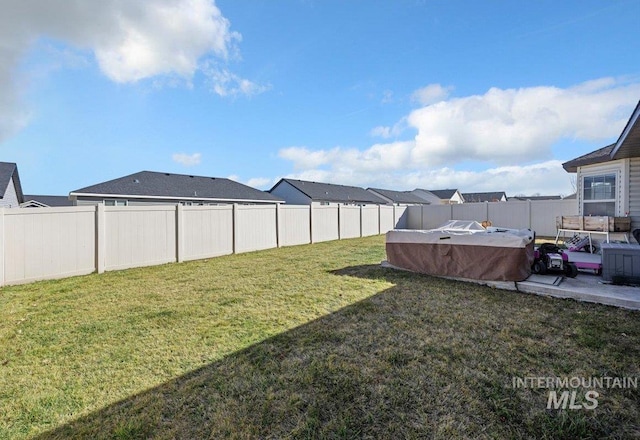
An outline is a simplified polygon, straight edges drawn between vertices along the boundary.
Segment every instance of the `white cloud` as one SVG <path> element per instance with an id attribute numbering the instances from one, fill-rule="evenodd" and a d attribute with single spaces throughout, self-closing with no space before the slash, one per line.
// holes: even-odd
<path id="1" fill-rule="evenodd" d="M 271 85 L 260 85 L 230 72 L 226 69 L 221 68 L 208 64 L 203 70 L 208 79 L 212 91 L 222 97 L 243 95 L 250 96 L 262 93 L 270 89 Z"/>
<path id="2" fill-rule="evenodd" d="M 540 193 L 567 194 L 571 192 L 570 175 L 563 170 L 559 161 L 551 160 L 551 147 L 564 139 L 590 141 L 607 140 L 618 135 L 624 126 L 640 94 L 640 84 L 613 78 L 603 78 L 567 88 L 543 87 L 504 90 L 493 88 L 483 95 L 451 99 L 417 109 L 402 119 L 393 127 L 375 127 L 370 134 L 384 137 L 397 136 L 409 127 L 418 131 L 413 139 L 375 144 L 363 150 L 339 147 L 315 150 L 304 147 L 283 148 L 279 152 L 280 157 L 293 163 L 295 173 L 288 177 L 362 186 L 380 186 L 396 189 L 456 187 L 469 192 L 502 190 L 511 195 Z M 464 171 L 455 169 L 456 163 L 487 162 L 494 166 L 483 171 Z"/>
<path id="3" fill-rule="evenodd" d="M 270 189 L 272 185 L 273 187 L 274 181 L 274 179 L 268 178 L 256 177 L 258 178 L 252 178 L 248 180 L 245 184 L 251 187 L 257 188 L 260 189 Z"/>
<path id="4" fill-rule="evenodd" d="M 0 141 L 25 125 L 27 111 L 21 110 L 20 88 L 18 84 L 17 66 L 32 44 L 44 36 L 93 55 L 102 72 L 113 82 L 128 83 L 159 76 L 177 77 L 188 83 L 201 64 L 201 60 L 215 58 L 224 62 L 235 57 L 241 35 L 230 30 L 230 21 L 223 16 L 213 0 L 74 0 L 22 0 L 2 2 L 0 19 Z M 255 93 L 256 86 L 235 76 L 237 93 Z"/>
<path id="5" fill-rule="evenodd" d="M 391 137 L 392 129 L 391 127 L 387 126 L 377 126 L 372 129 L 370 133 L 373 136 L 385 138 L 387 138 Z"/>
<path id="6" fill-rule="evenodd" d="M 172 155 L 172 160 L 177 163 L 187 167 L 198 165 L 201 163 L 201 153 L 186 154 L 184 153 L 176 153 Z"/>
<path id="7" fill-rule="evenodd" d="M 447 98 L 449 94 L 453 89 L 451 86 L 445 87 L 439 84 L 431 84 L 423 88 L 417 90 L 412 93 L 411 99 L 423 105 L 429 105 L 443 100 Z"/>
<path id="8" fill-rule="evenodd" d="M 417 130 L 412 157 L 414 163 L 430 166 L 455 163 L 461 160 L 477 160 L 503 164 L 525 160 L 546 159 L 550 157 L 552 144 L 562 139 L 600 140 L 612 137 L 621 131 L 640 93 L 640 83 L 627 83 L 611 78 L 606 78 L 563 89 L 552 87 L 538 87 L 506 90 L 493 88 L 483 95 L 452 99 L 415 110 L 407 117 L 408 124 Z"/>

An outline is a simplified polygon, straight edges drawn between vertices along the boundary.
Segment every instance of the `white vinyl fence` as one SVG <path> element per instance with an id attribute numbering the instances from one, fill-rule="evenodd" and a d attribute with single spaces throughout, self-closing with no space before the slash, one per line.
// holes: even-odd
<path id="1" fill-rule="evenodd" d="M 434 229 L 449 220 L 474 220 L 479 222 L 490 221 L 493 226 L 522 229 L 529 228 L 535 231 L 538 236 L 556 236 L 556 217 L 560 216 L 577 215 L 577 204 L 575 200 L 546 200 L 542 201 L 519 201 L 501 202 L 469 203 L 453 205 L 441 205 L 413 206 L 408 207 L 407 224 L 407 229 Z"/>
<path id="2" fill-rule="evenodd" d="M 314 243 L 323 241 L 382 234 L 394 228 L 407 228 L 406 207 L 386 206 L 334 206 L 264 205 L 190 206 L 172 205 L 112 207 L 98 206 L 47 208 L 0 209 L 0 286 L 114 270 L 214 257 L 224 255 L 278 247 Z"/>

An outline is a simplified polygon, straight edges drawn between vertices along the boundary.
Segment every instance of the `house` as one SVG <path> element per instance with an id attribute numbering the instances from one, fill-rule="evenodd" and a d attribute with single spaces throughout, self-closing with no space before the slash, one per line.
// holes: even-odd
<path id="1" fill-rule="evenodd" d="M 427 200 L 420 197 L 416 194 L 410 191 L 398 191 L 375 188 L 367 188 L 368 191 L 394 205 L 400 206 L 421 205 L 426 205 L 431 204 Z"/>
<path id="2" fill-rule="evenodd" d="M 0 207 L 17 208 L 24 202 L 24 198 L 20 181 L 17 165 L 16 163 L 0 162 Z"/>
<path id="3" fill-rule="evenodd" d="M 435 205 L 440 204 L 457 204 L 464 203 L 464 199 L 461 193 L 456 189 L 432 190 L 427 190 L 418 188 L 412 191 L 412 192 L 422 198 Z"/>
<path id="4" fill-rule="evenodd" d="M 386 205 L 388 201 L 368 191 L 363 188 L 350 186 L 282 178 L 269 191 L 270 194 L 284 200 L 287 203 L 301 205 L 334 205 L 338 204 L 347 205 Z"/>
<path id="5" fill-rule="evenodd" d="M 490 202 L 503 202 L 507 201 L 507 197 L 505 192 L 480 192 L 476 193 L 461 193 L 465 203 Z"/>
<path id="6" fill-rule="evenodd" d="M 624 216 L 629 215 L 631 219 L 631 229 L 640 228 L 640 102 L 639 102 L 616 143 L 604 147 L 564 163 L 563 168 L 570 173 L 578 173 L 576 178 L 578 215 Z"/>
<path id="7" fill-rule="evenodd" d="M 73 206 L 73 202 L 68 196 L 46 195 L 24 195 L 24 202 L 19 205 L 23 208 L 27 208 L 52 207 L 60 207 Z"/>
<path id="8" fill-rule="evenodd" d="M 280 199 L 268 193 L 225 178 L 198 176 L 146 171 L 136 173 L 83 188 L 70 192 L 69 197 L 76 205 L 86 205 L 102 203 L 108 206 L 142 205 L 161 204 L 206 205 L 229 204 L 233 203 L 246 204 L 266 204 L 283 203 Z"/>

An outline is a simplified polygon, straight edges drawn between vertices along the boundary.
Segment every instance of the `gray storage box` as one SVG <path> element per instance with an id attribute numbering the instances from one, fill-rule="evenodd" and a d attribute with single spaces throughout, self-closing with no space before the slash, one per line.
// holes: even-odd
<path id="1" fill-rule="evenodd" d="M 636 284 L 640 283 L 640 244 L 614 243 L 602 243 L 601 247 L 602 251 L 602 276 L 605 281 Z"/>

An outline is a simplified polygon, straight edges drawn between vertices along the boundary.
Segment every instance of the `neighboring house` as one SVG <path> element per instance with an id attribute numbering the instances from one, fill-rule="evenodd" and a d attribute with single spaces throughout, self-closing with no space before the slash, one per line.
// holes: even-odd
<path id="1" fill-rule="evenodd" d="M 412 191 L 412 192 L 432 204 L 457 204 L 464 203 L 464 199 L 461 193 L 456 189 L 432 190 L 427 190 L 418 188 Z"/>
<path id="2" fill-rule="evenodd" d="M 0 162 L 0 207 L 17 208 L 24 200 L 22 189 L 18 172 L 17 163 Z"/>
<path id="3" fill-rule="evenodd" d="M 24 195 L 24 202 L 19 205 L 23 208 L 44 207 L 60 207 L 73 206 L 74 202 L 67 196 L 41 195 Z"/>
<path id="4" fill-rule="evenodd" d="M 367 188 L 368 191 L 392 204 L 399 206 L 420 205 L 427 205 L 431 203 L 411 191 L 398 191 L 375 188 Z"/>
<path id="5" fill-rule="evenodd" d="M 514 201 L 537 201 L 558 200 L 562 200 L 562 196 L 558 195 L 546 195 L 542 196 L 519 196 L 509 197 L 509 200 Z"/>
<path id="6" fill-rule="evenodd" d="M 306 205 L 387 205 L 386 200 L 368 191 L 363 188 L 350 186 L 314 182 L 283 178 L 274 185 L 268 192 L 289 204 Z"/>
<path id="7" fill-rule="evenodd" d="M 465 203 L 490 202 L 503 202 L 507 201 L 507 197 L 505 192 L 480 192 L 476 193 L 461 193 Z"/>
<path id="8" fill-rule="evenodd" d="M 108 206 L 144 205 L 159 204 L 210 205 L 238 203 L 243 204 L 266 204 L 283 203 L 280 199 L 268 193 L 225 178 L 196 176 L 148 171 L 142 171 L 137 173 L 87 187 L 70 192 L 69 197 L 76 205 L 83 205 L 103 203 Z"/>
<path id="9" fill-rule="evenodd" d="M 631 229 L 640 228 L 640 102 L 639 102 L 616 143 L 607 146 L 564 163 L 563 167 L 567 172 L 576 173 L 578 215 L 584 215 L 631 216 Z"/>

